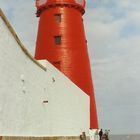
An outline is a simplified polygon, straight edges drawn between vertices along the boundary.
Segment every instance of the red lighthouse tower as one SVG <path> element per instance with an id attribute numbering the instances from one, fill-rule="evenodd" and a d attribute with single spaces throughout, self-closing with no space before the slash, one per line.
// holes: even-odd
<path id="1" fill-rule="evenodd" d="M 87 94 L 90 96 L 90 127 L 95 129 L 98 128 L 98 124 L 96 108 L 93 86 L 92 82 L 90 66 L 87 49 L 87 43 L 84 31 L 83 21 L 82 16 L 84 13 L 85 1 L 83 0 L 37 0 L 36 2 L 37 12 L 37 16 L 40 17 L 39 24 L 37 40 L 36 45 L 35 58 L 38 60 L 46 59 L 56 67 L 63 73 L 80 88 Z"/>

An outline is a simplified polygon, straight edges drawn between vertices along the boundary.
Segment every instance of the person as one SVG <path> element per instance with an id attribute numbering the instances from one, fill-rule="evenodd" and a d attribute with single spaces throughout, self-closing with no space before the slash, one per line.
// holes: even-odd
<path id="1" fill-rule="evenodd" d="M 103 133 L 102 128 L 99 132 L 99 140 L 102 140 Z"/>
<path id="2" fill-rule="evenodd" d="M 86 140 L 86 136 L 85 132 L 82 132 L 82 135 L 80 135 L 80 140 Z"/>
<path id="3" fill-rule="evenodd" d="M 110 130 L 105 130 L 105 134 L 104 134 L 106 138 L 106 140 L 109 140 L 109 134 Z"/>

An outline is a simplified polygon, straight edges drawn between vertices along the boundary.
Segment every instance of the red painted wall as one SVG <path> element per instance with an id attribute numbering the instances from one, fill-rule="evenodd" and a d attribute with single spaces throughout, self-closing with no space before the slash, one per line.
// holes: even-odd
<path id="1" fill-rule="evenodd" d="M 60 5 L 56 5 L 55 2 L 50 3 L 50 1 L 43 7 L 47 7 L 43 9 L 39 8 L 37 9 L 41 11 L 40 16 L 36 46 L 35 57 L 38 60 L 42 59 L 46 59 L 59 69 L 62 72 L 70 79 L 87 94 L 90 96 L 90 127 L 93 128 L 98 128 L 98 124 L 95 100 L 90 67 L 88 54 L 87 49 L 87 45 L 86 40 L 83 23 L 82 16 L 82 14 L 84 11 L 83 7 L 73 2 L 73 0 L 68 0 L 71 2 L 66 4 L 61 0 Z M 56 45 L 54 39 L 55 36 L 61 36 L 61 43 L 60 45 Z M 55 16 L 55 14 L 61 14 L 61 22 L 57 22 Z M 50 6 L 50 4 L 52 5 L 54 6 Z"/>

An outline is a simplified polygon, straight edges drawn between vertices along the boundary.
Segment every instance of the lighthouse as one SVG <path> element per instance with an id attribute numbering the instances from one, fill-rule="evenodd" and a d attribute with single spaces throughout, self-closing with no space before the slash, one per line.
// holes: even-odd
<path id="1" fill-rule="evenodd" d="M 65 75 L 76 85 L 88 95 L 89 95 L 90 99 L 90 128 L 97 129 L 98 127 L 98 123 L 95 98 L 93 86 L 89 60 L 87 46 L 87 42 L 84 30 L 83 20 L 82 16 L 85 12 L 85 0 L 36 0 L 37 13 L 37 17 L 39 17 L 39 21 L 37 38 L 36 45 L 35 55 L 35 59 L 40 60 L 47 60 Z"/>

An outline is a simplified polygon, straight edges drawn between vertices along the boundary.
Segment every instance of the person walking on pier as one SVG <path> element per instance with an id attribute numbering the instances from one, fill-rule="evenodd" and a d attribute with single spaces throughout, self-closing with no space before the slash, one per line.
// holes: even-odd
<path id="1" fill-rule="evenodd" d="M 102 128 L 99 132 L 99 140 L 102 140 L 103 133 Z"/>

